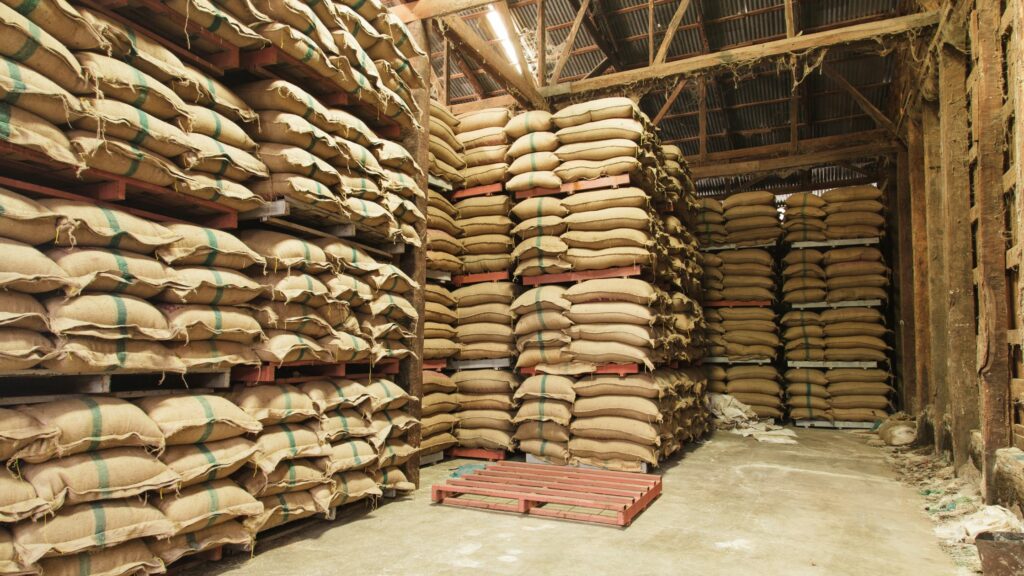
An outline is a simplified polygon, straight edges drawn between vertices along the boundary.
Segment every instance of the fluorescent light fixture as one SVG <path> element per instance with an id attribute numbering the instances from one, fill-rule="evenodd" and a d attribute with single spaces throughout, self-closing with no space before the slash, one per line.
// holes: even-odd
<path id="1" fill-rule="evenodd" d="M 486 17 L 491 29 L 497 36 L 500 41 L 503 50 L 508 61 L 522 74 L 522 71 L 519 64 L 517 55 L 508 30 L 501 16 L 493 6 L 489 4 Z"/>

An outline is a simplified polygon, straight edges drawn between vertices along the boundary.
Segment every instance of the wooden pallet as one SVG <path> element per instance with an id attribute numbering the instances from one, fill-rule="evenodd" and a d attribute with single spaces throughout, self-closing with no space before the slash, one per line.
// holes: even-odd
<path id="1" fill-rule="evenodd" d="M 599 366 L 594 370 L 586 374 L 607 374 L 616 375 L 623 377 L 627 375 L 640 373 L 640 365 L 636 363 L 630 363 L 626 364 L 608 364 Z M 531 376 L 543 372 L 538 372 L 536 367 L 525 367 L 519 369 L 520 373 L 525 376 Z"/>
<path id="2" fill-rule="evenodd" d="M 452 276 L 453 282 L 456 286 L 462 286 L 472 284 L 487 282 L 508 281 L 510 278 L 508 271 L 501 271 L 499 272 L 494 272 Z"/>
<path id="3" fill-rule="evenodd" d="M 569 194 L 582 191 L 610 188 L 615 188 L 623 186 L 629 186 L 632 182 L 632 177 L 628 174 L 613 176 L 608 176 L 591 180 L 583 180 L 562 184 L 560 192 Z"/>
<path id="4" fill-rule="evenodd" d="M 258 366 L 243 366 L 235 367 L 230 374 L 233 382 L 249 385 L 255 385 L 271 383 L 300 383 L 318 379 L 343 377 L 354 378 L 364 375 L 392 375 L 398 373 L 398 360 L 385 360 L 372 366 L 366 363 L 327 363 L 315 361 L 302 361 L 279 364 L 264 363 Z"/>
<path id="5" fill-rule="evenodd" d="M 506 451 L 475 448 L 452 447 L 446 450 L 445 454 L 447 458 L 456 458 L 475 459 L 493 461 L 501 461 L 506 459 Z"/>
<path id="6" fill-rule="evenodd" d="M 0 405 L 46 402 L 54 395 L 83 394 L 113 394 L 125 397 L 138 397 L 150 395 L 203 390 L 226 389 L 230 387 L 229 371 L 199 371 L 182 374 L 135 370 L 127 370 L 90 374 L 71 374 L 39 369 L 31 369 L 0 374 Z"/>
<path id="7" fill-rule="evenodd" d="M 878 299 L 871 299 L 869 300 L 841 301 L 842 302 L 822 302 L 800 303 L 790 304 L 793 309 L 816 309 L 833 308 L 856 307 L 877 307 L 883 305 L 883 301 Z"/>
<path id="8" fill-rule="evenodd" d="M 504 192 L 504 183 L 496 183 L 493 184 L 478 186 L 467 188 L 457 191 L 452 194 L 452 200 L 458 200 L 472 197 L 483 196 L 487 196 Z"/>
<path id="9" fill-rule="evenodd" d="M 426 271 L 426 279 L 431 280 L 437 282 L 448 283 L 453 281 L 453 275 L 449 272 L 441 270 L 434 270 L 428 268 Z"/>
<path id="10" fill-rule="evenodd" d="M 422 370 L 429 370 L 438 371 L 446 369 L 448 365 L 447 359 L 437 359 L 435 360 L 423 360 L 422 365 Z"/>
<path id="11" fill-rule="evenodd" d="M 510 462 L 499 462 L 457 478 L 449 479 L 431 489 L 432 501 L 438 504 L 510 512 L 616 526 L 626 527 L 662 493 L 662 479 L 655 475 L 583 469 L 551 465 Z"/>
<path id="12" fill-rule="evenodd" d="M 761 365 L 774 363 L 774 359 L 755 359 L 735 360 L 728 357 L 704 357 L 699 361 L 706 364 L 742 364 Z"/>
<path id="13" fill-rule="evenodd" d="M 509 358 L 501 358 L 497 359 L 484 359 L 462 360 L 450 360 L 449 367 L 454 370 L 498 369 L 502 369 L 511 368 L 515 363 L 513 359 Z"/>
<path id="14" fill-rule="evenodd" d="M 564 193 L 561 188 L 548 188 L 536 187 L 530 189 L 517 191 L 513 194 L 516 200 L 523 200 L 536 197 L 552 196 L 559 195 Z"/>
<path id="15" fill-rule="evenodd" d="M 526 286 L 532 286 L 576 282 L 580 282 L 593 279 L 620 278 L 633 277 L 641 275 L 644 269 L 639 265 L 633 265 L 633 266 L 621 267 L 599 270 L 540 275 L 536 276 L 526 276 L 522 277 L 522 283 Z"/>
<path id="16" fill-rule="evenodd" d="M 746 301 L 732 300 L 716 300 L 714 301 L 707 301 L 702 304 L 703 307 L 708 308 L 741 307 L 771 307 L 774 303 L 769 300 Z"/>

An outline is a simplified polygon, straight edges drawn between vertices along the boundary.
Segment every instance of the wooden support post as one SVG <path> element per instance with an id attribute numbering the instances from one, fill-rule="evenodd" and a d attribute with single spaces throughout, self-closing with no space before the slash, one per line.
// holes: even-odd
<path id="1" fill-rule="evenodd" d="M 914 345 L 916 390 L 914 395 L 915 402 L 909 407 L 915 416 L 919 416 L 930 405 L 932 384 L 931 382 L 929 301 L 930 293 L 928 288 L 929 266 L 927 250 L 926 166 L 923 128 L 912 120 L 908 125 L 908 161 L 910 196 L 911 243 L 913 250 L 913 313 L 916 336 Z"/>
<path id="2" fill-rule="evenodd" d="M 699 155 L 701 159 L 707 159 L 708 149 L 707 110 L 707 80 L 705 76 L 701 76 L 698 81 L 698 98 L 699 114 L 698 118 L 699 126 Z"/>
<path id="3" fill-rule="evenodd" d="M 894 299 L 896 303 L 896 332 L 898 345 L 896 353 L 897 365 L 897 389 L 903 408 L 914 415 L 919 409 L 921 399 L 914 397 L 917 393 L 916 372 L 916 335 L 917 329 L 914 316 L 915 296 L 914 289 L 914 279 L 917 272 L 914 267 L 912 215 L 910 181 L 910 155 L 908 149 L 900 146 L 897 153 L 896 172 L 890 180 L 888 188 L 890 204 L 894 204 L 894 225 L 890 228 L 895 237 L 894 248 L 895 253 L 894 278 L 897 291 Z"/>
<path id="4" fill-rule="evenodd" d="M 451 72 L 450 68 L 451 56 L 451 43 L 447 38 L 443 38 L 443 44 L 443 77 L 442 88 L 443 96 L 442 102 L 446 107 L 450 104 L 451 84 Z"/>
<path id="5" fill-rule="evenodd" d="M 546 28 L 545 5 L 545 0 L 538 0 L 537 5 L 536 33 L 537 69 L 537 84 L 542 87 L 547 84 L 546 63 Z"/>
<path id="6" fill-rule="evenodd" d="M 790 58 L 791 90 L 792 90 L 789 101 L 790 129 L 790 147 L 793 152 L 798 152 L 799 132 L 799 88 L 797 84 L 797 71 L 798 59 L 795 55 Z"/>
<path id="7" fill-rule="evenodd" d="M 978 311 L 977 369 L 981 394 L 981 427 L 983 442 L 983 466 L 984 492 L 987 502 L 993 503 L 995 495 L 995 451 L 1011 445 L 1009 391 L 1010 379 L 1008 349 L 1008 311 L 1004 212 L 1006 208 L 1002 186 L 1004 130 L 1001 112 L 1003 104 L 1003 78 L 1000 30 L 1001 6 L 999 2 L 981 1 L 976 6 L 977 27 L 973 25 L 972 52 L 975 56 L 972 131 L 977 152 L 974 195 L 978 214 L 977 231 Z"/>
<path id="8" fill-rule="evenodd" d="M 552 75 L 552 82 L 558 83 L 561 74 L 571 54 L 578 33 L 590 4 L 590 0 L 583 0 L 582 4 L 576 15 L 563 47 L 562 52 L 557 62 Z"/>
<path id="9" fill-rule="evenodd" d="M 654 0 L 648 0 L 648 65 L 652 65 L 654 62 L 655 50 L 654 46 L 655 28 L 654 8 L 655 2 Z"/>
<path id="10" fill-rule="evenodd" d="M 424 323 L 419 320 L 414 327 L 415 337 L 410 346 L 413 356 L 400 362 L 398 382 L 404 383 L 409 394 L 415 398 L 423 398 L 423 357 Z M 423 288 L 426 282 L 426 264 L 423 248 L 415 248 L 406 251 L 401 258 L 401 267 L 422 288 L 414 292 L 412 304 L 420 319 L 424 318 L 425 302 Z M 403 142 L 405 149 L 410 151 L 421 170 L 416 179 L 421 190 L 428 190 L 429 136 L 426 130 L 406 132 Z M 430 96 L 426 89 L 412 90 L 412 97 L 417 101 L 420 111 L 419 126 L 428 126 L 430 118 Z M 416 21 L 408 25 L 412 38 L 429 54 L 431 49 L 425 21 Z M 419 486 L 419 456 L 415 455 L 404 467 L 409 480 Z M 414 69 L 424 76 L 430 71 L 429 56 L 413 58 Z M 414 447 L 418 448 L 421 440 L 420 427 L 415 427 L 407 434 L 407 441 Z M 426 223 L 422 221 L 416 224 L 416 233 L 426 246 Z M 409 404 L 412 418 L 421 419 L 421 410 L 419 400 Z M 418 210 L 425 214 L 427 210 L 426 199 L 420 198 L 416 200 Z"/>
<path id="11" fill-rule="evenodd" d="M 970 176 L 966 159 L 969 153 L 968 138 L 968 106 L 966 94 L 967 63 L 964 55 L 952 46 L 943 43 L 939 56 L 939 111 L 944 218 L 941 224 L 944 260 L 944 299 L 938 304 L 948 316 L 947 329 L 938 340 L 945 344 L 946 384 L 948 391 L 947 413 L 950 426 L 954 467 L 958 467 L 969 459 L 970 433 L 977 425 L 978 394 L 974 374 L 976 347 L 974 312 L 974 291 L 972 275 L 972 229 L 970 217 Z"/>
<path id="12" fill-rule="evenodd" d="M 944 228 L 944 202 L 941 159 L 942 147 L 938 106 L 925 102 L 922 119 L 924 138 L 925 167 L 927 251 L 928 265 L 928 295 L 929 307 L 927 329 L 931 335 L 929 356 L 930 364 L 929 369 L 932 397 L 928 400 L 932 403 L 935 445 L 940 454 L 948 449 L 945 435 L 949 388 L 946 376 L 947 365 L 945 360 L 948 317 L 946 306 L 945 277 L 943 272 L 945 264 L 943 236 L 946 232 Z"/>

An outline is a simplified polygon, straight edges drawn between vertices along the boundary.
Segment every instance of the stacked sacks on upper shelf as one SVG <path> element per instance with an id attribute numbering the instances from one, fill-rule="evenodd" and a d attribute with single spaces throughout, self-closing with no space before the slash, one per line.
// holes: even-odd
<path id="1" fill-rule="evenodd" d="M 894 389 L 890 386 L 891 374 L 884 369 L 834 368 L 826 371 L 825 376 L 828 382 L 828 386 L 830 413 L 836 421 L 875 422 L 886 419 L 892 406 L 889 399 Z"/>
<path id="2" fill-rule="evenodd" d="M 460 123 L 444 106 L 435 100 L 431 100 L 429 127 L 429 153 L 430 163 L 429 172 L 454 187 L 459 188 L 463 187 L 465 180 L 461 172 L 466 168 L 466 163 L 463 157 L 465 147 L 455 136 Z"/>
<path id="3" fill-rule="evenodd" d="M 318 514 L 328 514 L 328 502 L 326 498 L 317 501 L 313 489 L 332 481 L 314 459 L 328 455 L 328 445 L 318 432 L 318 413 L 310 397 L 288 383 L 240 387 L 232 395 L 231 400 L 244 411 L 263 425 L 256 438 L 256 452 L 246 466 L 232 476 L 262 503 L 264 511 L 245 520 L 243 524 L 252 535 L 276 526 Z"/>
<path id="4" fill-rule="evenodd" d="M 512 258 L 517 262 L 513 273 L 517 277 L 526 277 L 567 272 L 572 266 L 564 259 L 570 247 L 560 236 L 566 228 L 563 218 L 569 213 L 558 198 L 542 196 L 521 200 L 510 211 L 519 222 L 512 231 L 520 239 L 512 253 Z"/>
<path id="5" fill-rule="evenodd" d="M 824 208 L 827 202 L 818 195 L 808 192 L 794 193 L 784 200 L 785 207 L 783 227 L 785 235 L 784 242 L 798 242 L 811 241 L 820 242 L 828 239 L 826 232 L 826 212 Z"/>
<path id="6" fill-rule="evenodd" d="M 823 255 L 821 251 L 812 248 L 793 249 L 782 258 L 783 294 L 783 301 L 792 304 L 801 304 L 822 302 L 826 300 L 827 291 L 826 274 L 822 265 Z"/>
<path id="7" fill-rule="evenodd" d="M 786 401 L 789 418 L 796 421 L 807 420 L 832 420 L 833 416 L 830 410 L 830 398 L 829 384 L 825 370 L 810 368 L 790 368 L 785 372 L 784 377 L 786 389 Z"/>
<path id="8" fill-rule="evenodd" d="M 888 300 L 889 270 L 885 263 L 881 251 L 877 248 L 864 246 L 834 248 L 824 252 L 821 263 L 824 269 L 827 287 L 827 302 L 837 302 L 868 300 Z"/>
<path id="9" fill-rule="evenodd" d="M 863 307 L 844 307 L 823 311 L 820 315 L 823 328 L 825 352 L 825 361 L 836 362 L 887 362 L 889 347 L 885 340 L 888 333 L 882 313 L 878 309 Z"/>
<path id="10" fill-rule="evenodd" d="M 513 420 L 516 426 L 514 437 L 521 451 L 553 463 L 563 465 L 569 462 L 568 444 L 570 436 L 569 428 L 573 413 L 573 404 L 576 397 L 573 380 L 563 376 L 544 374 L 538 374 L 525 379 L 515 391 L 514 398 L 520 405 Z"/>
<path id="11" fill-rule="evenodd" d="M 660 229 L 662 220 L 651 213 L 649 194 L 641 188 L 627 187 L 578 193 L 561 200 L 561 206 L 570 212 L 563 219 L 566 231 L 561 235 L 561 239 L 568 247 L 565 258 L 574 271 L 598 270 L 636 265 L 650 266 L 668 256 L 667 237 Z"/>
<path id="12" fill-rule="evenodd" d="M 531 368 L 541 364 L 556 365 L 570 362 L 568 347 L 571 337 L 565 332 L 573 325 L 567 314 L 573 303 L 565 298 L 566 286 L 547 285 L 534 288 L 520 295 L 511 305 L 510 310 L 516 319 L 514 330 L 518 355 L 516 369 Z"/>
<path id="13" fill-rule="evenodd" d="M 549 112 L 541 110 L 523 112 L 511 118 L 504 127 L 504 132 L 511 145 L 507 150 L 505 159 L 510 162 L 508 169 L 508 180 L 505 186 L 506 190 L 514 192 L 536 189 L 560 190 L 561 180 L 554 172 L 562 162 L 556 154 L 558 142 L 557 137 L 552 134 L 553 127 L 552 116 Z"/>
<path id="14" fill-rule="evenodd" d="M 696 231 L 698 240 L 702 246 L 716 246 L 726 244 L 728 235 L 725 224 L 724 210 L 720 201 L 713 198 L 700 198 L 699 203 L 700 207 L 698 213 Z"/>
<path id="15" fill-rule="evenodd" d="M 415 488 L 406 478 L 402 468 L 408 461 L 418 453 L 418 448 L 409 441 L 408 433 L 412 430 L 420 427 L 420 421 L 416 419 L 408 412 L 410 404 L 421 400 L 413 396 L 389 379 L 368 377 L 368 382 L 365 388 L 371 399 L 370 405 L 372 413 L 371 426 L 373 433 L 369 440 L 378 452 L 378 465 L 374 472 L 374 478 L 378 486 L 383 490 L 396 490 L 404 492 Z"/>
<path id="16" fill-rule="evenodd" d="M 456 331 L 460 346 L 457 356 L 460 360 L 502 359 L 510 359 L 515 356 L 513 321 L 513 316 L 510 308 L 513 300 L 514 286 L 511 282 L 485 282 L 464 286 L 455 290 L 452 295 L 457 307 L 457 326 Z"/>
<path id="17" fill-rule="evenodd" d="M 453 275 L 461 273 L 463 269 L 462 259 L 463 249 L 461 238 L 463 231 L 457 223 L 459 212 L 441 193 L 431 188 L 428 192 L 426 260 L 428 270 L 434 270 Z"/>
<path id="18" fill-rule="evenodd" d="M 437 360 L 455 357 L 459 351 L 458 336 L 456 327 L 457 319 L 456 307 L 454 298 L 450 291 L 442 285 L 428 282 L 424 290 L 425 307 L 424 316 L 424 360 Z"/>
<path id="19" fill-rule="evenodd" d="M 455 373 L 451 378 L 457 389 L 458 412 L 454 413 L 458 420 L 455 435 L 461 447 L 494 450 L 512 451 L 515 447 L 513 436 L 514 428 L 513 417 L 516 405 L 514 394 L 520 385 L 519 379 L 509 370 L 463 370 Z"/>
<path id="20" fill-rule="evenodd" d="M 324 456 L 307 461 L 311 466 L 322 473 L 322 477 L 307 466 L 291 467 L 306 476 L 305 483 L 309 486 L 314 502 L 325 507 L 326 517 L 333 517 L 335 508 L 346 504 L 382 495 L 372 475 L 378 464 L 379 450 L 371 441 L 375 431 L 372 425 L 372 397 L 362 384 L 346 378 L 307 381 L 298 385 L 299 390 L 309 397 L 318 415 L 317 431 L 324 446 Z"/>
<path id="21" fill-rule="evenodd" d="M 812 310 L 797 309 L 784 313 L 780 321 L 785 349 L 784 358 L 789 362 L 823 362 L 825 358 L 825 341 L 823 325 L 820 314 Z"/>
<path id="22" fill-rule="evenodd" d="M 722 201 L 724 224 L 726 231 L 726 243 L 741 246 L 752 246 L 770 244 L 775 244 L 782 234 L 782 227 L 778 211 L 775 205 L 775 195 L 771 192 L 763 191 L 741 192 L 730 196 Z"/>
<path id="23" fill-rule="evenodd" d="M 462 231 L 461 245 L 462 249 L 462 272 L 467 275 L 498 272 L 507 272 L 510 266 L 514 244 L 510 235 L 512 228 L 512 221 L 508 216 L 511 206 L 509 197 L 505 193 L 467 198 L 456 202 L 454 206 L 458 213 L 457 228 Z"/>
<path id="24" fill-rule="evenodd" d="M 457 389 L 455 382 L 448 376 L 440 372 L 426 369 L 423 373 L 423 397 L 421 401 L 421 439 L 419 448 L 421 457 L 436 453 L 458 444 L 458 440 L 452 433 L 458 423 L 458 417 L 455 413 L 459 408 Z"/>
<path id="25" fill-rule="evenodd" d="M 707 323 L 709 350 L 712 356 L 726 357 L 732 360 L 772 360 L 776 358 L 780 340 L 776 323 L 776 314 L 771 308 L 757 307 L 727 307 L 705 309 L 704 313 Z"/>
<path id="26" fill-rule="evenodd" d="M 417 230 L 418 225 L 426 221 L 426 217 L 417 206 L 419 200 L 427 201 L 426 195 L 418 185 L 416 179 L 422 177 L 422 170 L 407 150 L 397 143 L 381 138 L 373 149 L 382 173 L 381 186 L 383 196 L 382 205 L 397 219 L 403 241 L 407 244 L 416 247 L 421 247 L 423 242 Z"/>
<path id="27" fill-rule="evenodd" d="M 876 238 L 884 235 L 885 219 L 883 214 L 882 191 L 874 185 L 864 185 L 830 190 L 823 193 L 826 230 L 826 238 L 830 240 Z"/>
<path id="28" fill-rule="evenodd" d="M 167 565 L 185 556 L 228 544 L 252 547 L 255 535 L 243 526 L 243 522 L 262 513 L 265 507 L 253 496 L 257 494 L 245 482 L 249 477 L 242 475 L 238 482 L 229 478 L 255 457 L 257 446 L 245 436 L 259 434 L 263 425 L 225 397 L 214 395 L 188 393 L 144 398 L 135 402 L 159 427 L 166 439 L 167 448 L 160 456 L 161 461 L 181 477 L 180 489 L 162 494 L 152 502 L 175 526 L 174 536 L 168 540 L 149 540 L 149 546 Z"/>
<path id="29" fill-rule="evenodd" d="M 751 407 L 760 418 L 772 418 L 781 419 L 783 415 L 783 404 L 782 400 L 783 388 L 779 383 L 780 377 L 778 371 L 774 366 L 766 365 L 732 365 L 725 369 L 726 392 L 741 402 Z"/>
<path id="30" fill-rule="evenodd" d="M 146 539 L 167 540 L 184 529 L 180 518 L 169 518 L 155 502 L 158 491 L 176 492 L 183 478 L 153 455 L 165 450 L 165 437 L 160 427 L 138 407 L 122 399 L 94 396 L 82 396 L 23 406 L 4 413 L 3 454 L 21 473 L 17 477 L 8 471 L 1 472 L 4 521 L 17 522 L 9 526 L 17 562 L 33 573 L 44 571 L 60 574 L 80 571 L 81 566 L 105 566 L 115 574 L 145 568 L 144 572 L 161 572 L 165 569 L 157 551 L 149 547 Z M 225 514 L 225 521 L 236 515 L 217 509 Z"/>
<path id="31" fill-rule="evenodd" d="M 504 182 L 509 166 L 505 158 L 509 150 L 508 137 L 503 129 L 512 117 L 510 111 L 505 108 L 489 108 L 459 115 L 456 136 L 457 141 L 464 146 L 463 159 L 467 166 L 462 170 L 463 184 L 466 188 L 470 188 Z"/>
<path id="32" fill-rule="evenodd" d="M 705 298 L 711 300 L 720 300 L 746 302 L 774 302 L 776 285 L 773 256 L 768 250 L 755 248 L 727 250 L 704 254 L 705 276 Z M 721 291 L 707 289 L 715 284 L 706 282 L 710 279 L 717 279 L 720 275 Z M 717 270 L 709 274 L 708 269 Z"/>

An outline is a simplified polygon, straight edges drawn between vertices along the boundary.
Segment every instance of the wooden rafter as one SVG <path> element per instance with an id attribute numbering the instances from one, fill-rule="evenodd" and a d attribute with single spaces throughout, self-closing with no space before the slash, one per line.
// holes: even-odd
<path id="1" fill-rule="evenodd" d="M 602 74 L 606 71 L 611 67 L 611 58 L 606 57 L 588 73 L 587 72 L 586 78 L 591 78 Z"/>
<path id="2" fill-rule="evenodd" d="M 541 87 L 545 86 L 547 82 L 546 40 L 547 36 L 545 0 L 538 0 L 537 10 L 536 39 L 537 66 L 536 83 Z"/>
<path id="3" fill-rule="evenodd" d="M 633 70 L 605 75 L 599 78 L 562 83 L 546 87 L 542 92 L 545 96 L 556 97 L 604 89 L 615 88 L 645 80 L 654 80 L 681 75 L 695 75 L 707 70 L 785 56 L 791 53 L 867 41 L 875 41 L 883 37 L 899 35 L 936 25 L 939 20 L 938 12 L 928 12 L 840 27 L 835 29 L 730 49 Z"/>
<path id="4" fill-rule="evenodd" d="M 620 57 L 622 53 L 615 30 L 610 26 L 602 0 L 597 0 L 591 3 L 590 8 L 585 16 L 583 25 L 601 52 L 611 59 L 612 65 L 618 70 L 624 70 L 623 62 Z M 569 0 L 570 4 L 575 10 L 581 6 L 580 0 Z"/>
<path id="5" fill-rule="evenodd" d="M 443 72 L 442 93 L 443 91 L 443 102 L 445 106 L 450 105 L 451 83 L 451 72 L 450 68 L 451 54 L 451 46 L 450 42 L 447 38 L 443 38 L 443 62 L 442 66 Z"/>
<path id="6" fill-rule="evenodd" d="M 537 85 L 533 77 L 529 72 L 529 68 L 524 53 L 521 36 L 518 33 L 508 5 L 508 0 L 500 0 L 494 4 L 504 24 L 512 42 L 522 75 L 530 85 L 536 89 Z"/>
<path id="7" fill-rule="evenodd" d="M 878 126 L 885 129 L 894 135 L 897 133 L 896 128 L 892 121 L 881 111 L 866 97 L 843 77 L 833 66 L 826 62 L 822 66 L 822 72 L 853 98 L 862 110 L 872 118 Z"/>
<path id="8" fill-rule="evenodd" d="M 825 151 L 783 156 L 779 158 L 759 159 L 723 164 L 710 163 L 698 166 L 691 166 L 691 173 L 694 178 L 701 178 L 720 177 L 781 171 L 825 164 L 831 164 L 839 161 L 892 155 L 896 150 L 896 145 L 889 143 L 884 145 L 874 144 L 861 145 Z"/>
<path id="9" fill-rule="evenodd" d="M 708 152 L 707 107 L 707 79 L 704 75 L 698 78 L 698 90 L 697 94 L 698 98 L 699 114 L 698 118 L 699 126 L 699 157 L 703 159 L 707 157 Z"/>
<path id="10" fill-rule="evenodd" d="M 656 126 L 659 125 L 678 98 L 681 93 L 687 85 L 688 80 L 684 78 L 679 80 L 676 85 L 655 117 L 652 123 Z"/>
<path id="11" fill-rule="evenodd" d="M 804 153 L 821 152 L 856 145 L 869 144 L 884 146 L 891 144 L 891 137 L 881 129 L 861 132 L 803 140 L 800 145 Z M 709 153 L 707 159 L 703 161 L 697 156 L 688 156 L 684 159 L 693 167 L 702 163 L 715 164 L 783 156 L 790 153 L 788 143 L 780 143 Z"/>
<path id="12" fill-rule="evenodd" d="M 453 52 L 453 57 L 462 73 L 462 77 L 466 79 L 470 84 L 472 89 L 477 96 L 481 98 L 486 96 L 485 92 L 474 72 L 472 68 L 464 57 L 457 52 Z"/>
<path id="13" fill-rule="evenodd" d="M 463 10 L 484 6 L 495 2 L 495 0 L 421 0 L 390 7 L 391 12 L 397 15 L 403 22 L 408 23 L 413 21 L 439 17 L 457 13 Z"/>
<path id="14" fill-rule="evenodd" d="M 654 12 L 655 0 L 648 0 L 648 66 L 654 63 L 655 50 L 654 45 L 655 17 Z"/>
<path id="15" fill-rule="evenodd" d="M 526 71 L 520 73 L 489 45 L 460 17 L 456 15 L 441 17 L 442 30 L 449 39 L 456 43 L 473 56 L 493 78 L 515 94 L 523 103 L 536 109 L 546 110 L 549 105 L 533 83 L 525 77 Z"/>
<path id="16" fill-rule="evenodd" d="M 567 37 L 561 54 L 557 62 L 552 75 L 552 80 L 557 83 L 572 51 L 577 35 L 582 24 L 591 0 L 583 0 L 581 6 L 578 10 L 569 33 Z"/>
<path id="17" fill-rule="evenodd" d="M 654 58 L 652 64 L 661 64 L 665 62 L 670 47 L 678 30 L 684 16 L 690 4 L 690 0 L 682 0 L 672 18 L 667 28 L 665 34 Z"/>

